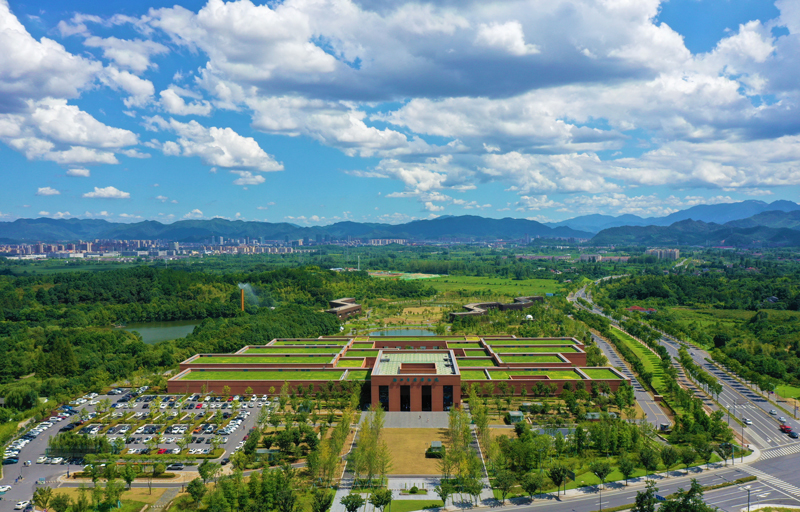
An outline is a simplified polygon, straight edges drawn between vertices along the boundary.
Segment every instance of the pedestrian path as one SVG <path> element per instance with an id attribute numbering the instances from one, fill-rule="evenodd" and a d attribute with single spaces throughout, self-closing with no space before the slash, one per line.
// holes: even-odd
<path id="1" fill-rule="evenodd" d="M 800 444 L 794 444 L 790 445 L 762 450 L 761 455 L 762 453 L 761 459 L 769 459 L 787 455 L 795 454 L 800 453 Z"/>
<path id="2" fill-rule="evenodd" d="M 797 487 L 760 470 L 745 465 L 740 467 L 741 470 L 757 477 L 761 481 L 765 482 L 794 496 L 800 496 L 800 488 Z"/>
<path id="3" fill-rule="evenodd" d="M 167 488 L 161 496 L 156 501 L 150 508 L 153 509 L 162 509 L 168 506 L 172 501 L 178 494 L 180 490 L 179 488 Z"/>

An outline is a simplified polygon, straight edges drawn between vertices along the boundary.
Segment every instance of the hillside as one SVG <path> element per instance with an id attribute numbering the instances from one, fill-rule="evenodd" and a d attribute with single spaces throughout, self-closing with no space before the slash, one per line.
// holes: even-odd
<path id="1" fill-rule="evenodd" d="M 735 227 L 699 221 L 685 220 L 666 226 L 629 226 L 605 229 L 590 240 L 593 245 L 628 245 L 671 246 L 692 245 L 696 246 L 717 245 L 742 246 L 800 246 L 800 230 L 760 226 L 744 227 Z"/>

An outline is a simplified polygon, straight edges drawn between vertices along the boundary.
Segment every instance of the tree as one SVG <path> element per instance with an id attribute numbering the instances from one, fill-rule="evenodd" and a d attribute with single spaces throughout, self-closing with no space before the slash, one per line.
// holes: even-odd
<path id="1" fill-rule="evenodd" d="M 610 463 L 604 460 L 600 460 L 594 462 L 590 464 L 589 468 L 591 472 L 601 480 L 601 483 L 604 487 L 605 479 L 612 471 L 612 467 Z M 599 492 L 600 492 L 600 507 L 602 510 L 602 487 Z"/>
<path id="2" fill-rule="evenodd" d="M 87 512 L 89 509 L 89 501 L 86 495 L 86 487 L 81 486 L 79 495 L 76 499 L 72 501 L 71 506 L 72 512 Z"/>
<path id="3" fill-rule="evenodd" d="M 639 452 L 639 456 L 640 462 L 646 471 L 647 474 L 654 472 L 657 468 L 660 461 L 660 456 L 658 452 L 651 448 L 645 447 Z"/>
<path id="4" fill-rule="evenodd" d="M 628 485 L 628 481 L 635 471 L 635 464 L 631 458 L 626 454 L 622 454 L 619 459 L 618 464 L 619 469 L 625 479 L 626 486 Z"/>
<path id="5" fill-rule="evenodd" d="M 224 385 L 223 388 L 223 396 L 230 396 L 231 390 L 230 386 L 226 385 Z"/>
<path id="6" fill-rule="evenodd" d="M 539 472 L 529 472 L 524 475 L 520 483 L 522 488 L 527 492 L 532 502 L 535 495 L 547 485 L 547 480 L 544 474 Z"/>
<path id="7" fill-rule="evenodd" d="M 687 476 L 688 474 L 690 465 L 693 464 L 697 456 L 693 448 L 690 447 L 686 447 L 681 450 L 680 456 L 681 462 L 686 466 Z"/>
<path id="8" fill-rule="evenodd" d="M 472 497 L 473 503 L 477 503 L 478 500 L 483 489 L 483 484 L 480 478 L 474 477 L 468 477 L 463 484 L 464 490 Z"/>
<path id="9" fill-rule="evenodd" d="M 42 487 L 37 487 L 34 492 L 32 500 L 34 504 L 38 507 L 42 509 L 46 509 L 53 495 L 53 490 L 48 486 L 44 486 Z"/>
<path id="10" fill-rule="evenodd" d="M 384 488 L 380 488 L 373 491 L 369 498 L 370 503 L 375 507 L 379 509 L 383 512 L 387 506 L 391 504 L 392 500 L 392 491 L 388 489 Z M 316 511 L 316 510 L 312 512 L 325 512 L 323 511 Z"/>
<path id="11" fill-rule="evenodd" d="M 187 486 L 187 492 L 191 495 L 195 502 L 195 508 L 199 505 L 200 501 L 206 493 L 207 489 L 203 481 L 199 478 L 194 478 Z"/>
<path id="12" fill-rule="evenodd" d="M 135 466 L 134 467 L 131 463 L 127 463 L 123 468 L 121 472 L 121 476 L 128 486 L 129 490 L 133 482 L 137 476 L 138 472 Z"/>
<path id="13" fill-rule="evenodd" d="M 681 456 L 677 449 L 669 445 L 667 445 L 662 448 L 660 453 L 661 459 L 668 472 L 671 467 L 677 463 Z"/>
<path id="14" fill-rule="evenodd" d="M 507 469 L 500 469 L 495 476 L 494 486 L 500 491 L 502 498 L 502 503 L 504 504 L 507 495 L 516 483 L 516 479 L 513 473 Z"/>
<path id="15" fill-rule="evenodd" d="M 655 512 L 657 503 L 656 496 L 658 489 L 655 485 L 655 481 L 648 481 L 646 484 L 646 490 L 637 492 L 634 506 L 630 512 Z"/>
<path id="16" fill-rule="evenodd" d="M 357 512 L 359 508 L 363 506 L 365 502 L 364 498 L 357 494 L 349 494 L 341 499 L 341 504 L 346 507 L 347 512 Z"/>
<path id="17" fill-rule="evenodd" d="M 443 502 L 443 507 L 446 507 L 448 498 L 453 494 L 454 490 L 452 483 L 448 480 L 442 479 L 439 485 L 435 486 L 434 489 L 435 492 Z"/>
<path id="18" fill-rule="evenodd" d="M 252 395 L 253 393 L 253 388 L 249 386 L 245 389 L 244 393 L 247 395 Z"/>
<path id="19" fill-rule="evenodd" d="M 66 512 L 70 506 L 70 500 L 67 494 L 59 493 L 53 496 L 50 501 L 50 508 L 56 512 Z"/>
<path id="20" fill-rule="evenodd" d="M 551 480 L 557 487 L 557 496 L 561 495 L 560 494 L 560 489 L 561 485 L 566 483 L 568 476 L 568 469 L 560 463 L 556 463 L 548 470 L 548 475 Z"/>
<path id="21" fill-rule="evenodd" d="M 198 467 L 198 472 L 203 481 L 204 484 L 213 477 L 213 476 L 217 471 L 219 467 L 219 464 L 211 462 L 209 459 L 204 459 L 202 463 Z"/>
<path id="22" fill-rule="evenodd" d="M 312 500 L 311 504 L 312 508 L 312 512 L 327 512 L 333 503 L 334 493 L 327 489 L 321 488 L 315 488 L 312 495 Z"/>
<path id="23" fill-rule="evenodd" d="M 704 439 L 699 441 L 694 444 L 694 448 L 697 454 L 701 459 L 705 461 L 708 469 L 710 461 L 713 457 L 714 453 L 714 449 L 712 445 Z"/>
<path id="24" fill-rule="evenodd" d="M 705 504 L 703 498 L 703 489 L 696 479 L 692 479 L 689 491 L 685 491 L 681 487 L 671 499 L 667 500 L 660 508 L 660 512 L 710 512 L 718 509 Z"/>

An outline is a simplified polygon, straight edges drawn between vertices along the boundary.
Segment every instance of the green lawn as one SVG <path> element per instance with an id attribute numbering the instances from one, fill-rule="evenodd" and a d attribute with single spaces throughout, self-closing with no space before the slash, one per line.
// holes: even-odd
<path id="1" fill-rule="evenodd" d="M 374 344 L 370 342 L 371 343 L 362 343 L 354 342 L 351 348 L 358 349 L 372 349 Z"/>
<path id="2" fill-rule="evenodd" d="M 469 291 L 488 290 L 495 294 L 510 297 L 537 295 L 560 292 L 561 286 L 557 281 L 548 279 L 537 279 L 515 280 L 509 278 L 493 277 L 459 276 L 444 276 L 427 280 L 425 284 L 430 284 L 440 292 L 463 290 Z"/>
<path id="3" fill-rule="evenodd" d="M 342 347 L 338 346 L 312 347 L 299 347 L 277 346 L 273 348 L 251 349 L 245 352 L 247 354 L 290 354 L 294 353 L 303 354 L 329 354 L 332 356 L 339 352 Z"/>
<path id="4" fill-rule="evenodd" d="M 468 349 L 469 350 L 465 350 L 465 354 L 470 357 L 479 357 L 486 356 L 487 354 L 486 350 L 482 350 Z"/>
<path id="5" fill-rule="evenodd" d="M 497 366 L 493 359 L 489 358 L 477 360 L 475 359 L 457 359 L 457 363 L 459 367 L 488 367 Z"/>
<path id="6" fill-rule="evenodd" d="M 364 359 L 362 357 L 361 359 L 349 360 L 341 359 L 337 362 L 336 367 L 349 368 L 358 368 L 362 367 Z"/>
<path id="7" fill-rule="evenodd" d="M 570 369 L 560 370 L 526 370 L 522 369 L 518 370 L 514 369 L 508 370 L 489 370 L 492 380 L 509 380 L 511 375 L 515 376 L 546 375 L 551 379 L 556 380 L 583 380 L 581 376 L 576 372 Z"/>
<path id="8" fill-rule="evenodd" d="M 380 351 L 376 350 L 355 350 L 350 349 L 346 353 L 344 357 L 376 357 Z"/>
<path id="9" fill-rule="evenodd" d="M 621 378 L 612 371 L 608 369 L 599 368 L 580 368 L 586 375 L 592 379 L 619 379 Z"/>
<path id="10" fill-rule="evenodd" d="M 499 354 L 502 361 L 508 363 L 559 363 L 563 362 L 558 356 L 552 355 L 511 355 Z"/>
<path id="11" fill-rule="evenodd" d="M 349 370 L 347 375 L 346 380 L 363 380 L 368 379 L 371 374 L 371 370 Z"/>
<path id="12" fill-rule="evenodd" d="M 566 339 L 552 339 L 546 340 L 524 339 L 519 339 L 515 340 L 511 339 L 488 339 L 484 341 L 489 345 L 509 345 L 516 346 L 539 345 L 572 345 L 576 344 L 572 340 Z"/>
<path id="13" fill-rule="evenodd" d="M 432 508 L 438 508 L 443 506 L 443 501 L 434 499 L 430 500 L 410 500 L 394 499 L 386 509 L 386 512 L 409 512 Z M 429 494 L 433 493 L 433 489 L 429 489 Z"/>
<path id="14" fill-rule="evenodd" d="M 787 385 L 779 385 L 776 389 L 776 393 L 783 398 L 795 398 L 800 397 L 800 387 L 796 387 Z"/>
<path id="15" fill-rule="evenodd" d="M 646 371 L 651 372 L 653 376 L 652 383 L 654 388 L 661 394 L 668 393 L 664 386 L 663 371 L 660 362 L 660 358 L 640 343 L 625 333 L 617 329 L 612 328 L 611 331 L 613 335 L 630 347 L 642 362 Z"/>
<path id="16" fill-rule="evenodd" d="M 465 370 L 460 372 L 461 374 L 462 380 L 488 380 L 484 372 L 479 370 Z"/>
<path id="17" fill-rule="evenodd" d="M 465 343 L 467 342 L 460 343 L 452 342 L 448 342 L 446 346 L 450 349 L 479 349 L 483 346 L 479 343 Z"/>
<path id="18" fill-rule="evenodd" d="M 206 356 L 198 358 L 194 363 L 209 364 L 262 364 L 283 363 L 306 364 L 326 364 L 330 362 L 335 354 L 330 354 L 326 356 Z"/>
<path id="19" fill-rule="evenodd" d="M 237 370 L 229 371 L 209 370 L 203 371 L 202 369 L 191 371 L 180 380 L 192 380 L 196 381 L 213 380 L 273 380 L 277 381 L 306 380 L 339 380 L 343 374 L 345 370 L 332 370 L 328 371 L 312 370 L 308 371 L 294 370 L 251 370 L 245 371 Z"/>
<path id="20" fill-rule="evenodd" d="M 289 345 L 331 345 L 335 346 L 338 345 L 340 346 L 348 344 L 350 340 L 340 340 L 312 339 L 307 340 L 279 340 L 275 342 L 272 346 Z"/>
<path id="21" fill-rule="evenodd" d="M 512 352 L 520 352 L 524 354 L 532 354 L 538 352 L 542 352 L 554 354 L 570 352 L 576 352 L 579 350 L 574 347 L 507 347 L 500 345 L 493 345 L 491 349 L 498 353 L 502 353 L 506 354 Z"/>

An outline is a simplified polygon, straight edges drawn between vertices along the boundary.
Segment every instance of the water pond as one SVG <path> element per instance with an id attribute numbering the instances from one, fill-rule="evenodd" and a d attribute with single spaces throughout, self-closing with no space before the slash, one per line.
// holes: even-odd
<path id="1" fill-rule="evenodd" d="M 141 335 L 144 342 L 148 344 L 152 344 L 167 340 L 182 338 L 190 334 L 198 323 L 196 320 L 184 320 L 182 321 L 154 322 L 142 323 L 134 323 L 126 325 L 123 329 L 131 332 L 136 331 Z"/>

